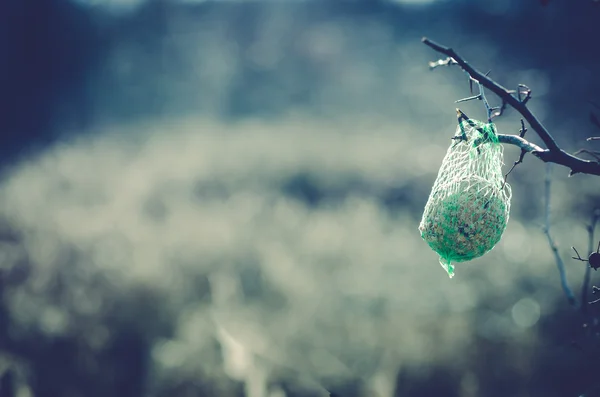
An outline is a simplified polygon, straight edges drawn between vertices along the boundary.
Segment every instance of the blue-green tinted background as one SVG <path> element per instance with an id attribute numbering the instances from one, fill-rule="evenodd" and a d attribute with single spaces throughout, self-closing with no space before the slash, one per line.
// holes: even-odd
<path id="1" fill-rule="evenodd" d="M 566 151 L 595 147 L 584 139 L 599 132 L 589 120 L 591 101 L 600 102 L 599 6 L 587 0 L 499 1 L 129 1 L 3 0 L 0 4 L 0 362 L 2 396 L 210 396 L 287 397 L 322 396 L 326 387 L 342 396 L 592 396 L 598 368 L 593 362 L 597 326 L 570 309 L 561 291 L 555 263 L 542 230 L 544 165 L 530 155 L 509 177 L 513 190 L 510 222 L 499 245 L 482 258 L 459 265 L 450 281 L 417 229 L 431 186 L 456 126 L 455 100 L 471 95 L 465 74 L 455 68 L 428 69 L 428 62 L 441 57 L 419 41 L 423 35 L 450 46 L 509 89 L 524 82 L 534 91 L 529 105 Z M 567 177 L 568 169 L 553 167 L 552 228 L 578 298 L 585 264 L 570 260 L 570 245 L 587 251 L 586 223 L 600 197 L 598 176 Z M 520 116 L 510 109 L 496 121 L 499 133 L 518 133 Z M 460 106 L 472 118 L 485 118 L 482 104 L 473 101 Z M 507 166 L 519 157 L 519 149 L 505 148 Z M 526 136 L 540 145 L 533 131 Z"/>

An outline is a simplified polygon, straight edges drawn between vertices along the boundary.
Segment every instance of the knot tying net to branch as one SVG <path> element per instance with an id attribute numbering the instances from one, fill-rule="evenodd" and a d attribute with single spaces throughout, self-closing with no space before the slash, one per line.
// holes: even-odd
<path id="1" fill-rule="evenodd" d="M 444 158 L 425 208 L 419 228 L 422 237 L 440 257 L 440 263 L 452 278 L 454 274 L 453 262 L 464 262 L 480 257 L 489 251 L 499 242 L 508 222 L 512 189 L 505 182 L 502 172 L 503 158 L 503 148 L 498 139 L 495 125 L 491 123 L 487 124 L 473 119 L 464 119 L 459 122 L 453 141 Z"/>

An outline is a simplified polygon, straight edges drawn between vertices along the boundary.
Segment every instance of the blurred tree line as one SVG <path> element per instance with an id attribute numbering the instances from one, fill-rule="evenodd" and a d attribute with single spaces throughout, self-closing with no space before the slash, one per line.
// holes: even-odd
<path id="1" fill-rule="evenodd" d="M 151 0 L 128 14 L 112 14 L 98 5 L 89 6 L 65 0 L 3 0 L 0 4 L 0 156 L 4 169 L 62 139 L 64 132 L 86 131 L 107 120 L 116 123 L 165 114 L 214 112 L 210 102 L 172 102 L 161 81 L 150 87 L 152 78 L 135 80 L 138 75 L 160 76 L 177 67 L 177 58 L 170 56 L 173 43 L 163 41 L 164 32 L 172 27 L 165 15 L 183 14 L 211 27 L 226 24 L 225 35 L 240 48 L 247 48 L 272 4 L 260 2 L 230 3 L 208 2 L 192 6 Z M 157 373 L 152 364 L 152 347 L 160 338 L 172 338 L 181 307 L 168 300 L 168 292 L 148 287 L 118 288 L 100 272 L 82 275 L 77 263 L 89 259 L 76 248 L 61 242 L 59 258 L 63 262 L 42 294 L 34 290 L 26 292 L 40 300 L 21 306 L 53 304 L 67 312 L 72 326 L 68 332 L 55 333 L 65 314 L 49 312 L 39 327 L 23 327 L 19 312 L 7 306 L 5 296 L 33 286 L 39 264 L 21 247 L 30 230 L 15 230 L 7 219 L 0 219 L 0 238 L 3 261 L 14 265 L 0 267 L 0 397 L 109 396 L 244 396 L 241 382 L 205 372 L 205 378 L 185 373 Z M 591 134 L 585 129 L 589 110 L 585 102 L 598 96 L 600 81 L 594 72 L 600 64 L 600 52 L 597 48 L 600 10 L 583 1 L 554 1 L 544 8 L 537 2 L 506 1 L 493 3 L 463 0 L 437 3 L 421 8 L 383 1 L 331 1 L 275 5 L 292 8 L 298 17 L 288 29 L 289 43 L 310 24 L 343 18 L 360 33 L 362 24 L 372 20 L 386 26 L 399 43 L 407 35 L 455 38 L 465 46 L 469 37 L 493 41 L 509 66 L 524 65 L 545 70 L 551 83 L 547 93 L 548 127 L 577 127 L 565 133 L 572 143 Z M 512 396 L 600 396 L 595 356 L 587 357 L 600 342 L 598 337 L 585 345 L 571 344 L 587 332 L 598 336 L 598 323 L 586 323 L 587 330 L 579 330 L 580 318 L 557 296 L 554 315 L 541 319 L 537 342 L 526 352 L 507 339 L 492 340 L 480 336 L 452 363 L 435 363 L 425 366 L 404 366 L 397 375 L 395 396 Z M 291 108 L 302 108 L 319 115 L 319 102 L 312 96 L 337 70 L 326 71 L 317 61 L 308 60 L 301 51 L 288 50 L 283 66 L 273 70 L 256 68 L 248 56 L 232 50 L 241 67 L 226 84 L 216 86 L 215 91 L 226 91 L 216 116 L 229 121 L 253 117 L 277 117 Z M 114 48 L 127 41 L 141 56 L 123 81 L 105 70 Z M 299 177 L 287 184 L 287 193 L 311 204 L 326 195 L 308 178 Z M 210 307 L 214 299 L 207 273 L 193 276 L 195 305 Z M 507 297 L 492 294 L 484 301 L 478 302 L 471 326 L 477 327 L 481 313 L 494 308 Z M 284 377 L 273 381 L 290 397 L 311 395 L 293 388 L 293 381 Z M 80 308 L 84 295 L 103 297 L 102 310 Z M 358 395 L 358 387 L 351 381 L 334 385 L 342 397 Z M 252 296 L 253 273 L 242 273 L 247 296 Z M 219 363 L 222 347 L 215 339 L 207 348 Z M 257 90 L 283 86 L 280 92 L 255 99 Z M 536 280 L 521 279 L 521 291 L 536 290 Z M 95 95 L 98 88 L 108 97 L 99 103 Z M 220 19 L 212 26 L 209 18 L 216 14 Z M 464 376 L 465 367 L 473 371 L 471 378 Z M 568 124 L 565 120 L 581 120 L 579 125 Z M 394 197 L 387 197 L 390 206 L 394 206 Z M 468 379 L 477 379 L 475 388 Z M 367 98 L 380 93 L 364 93 Z"/>

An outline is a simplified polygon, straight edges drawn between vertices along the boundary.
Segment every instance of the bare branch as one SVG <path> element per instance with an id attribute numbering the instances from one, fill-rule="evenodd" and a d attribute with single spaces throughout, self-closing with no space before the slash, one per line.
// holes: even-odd
<path id="1" fill-rule="evenodd" d="M 522 127 L 520 135 L 515 135 L 497 134 L 498 141 L 501 143 L 513 145 L 519 147 L 522 151 L 522 155 L 524 156 L 523 152 L 526 153 L 531 153 L 536 156 L 544 156 L 547 151 L 533 143 L 530 142 L 524 139 L 524 132 L 522 132 L 527 130 L 522 122 Z M 459 124 L 463 121 L 470 119 L 463 111 L 457 108 L 456 110 Z M 455 136 L 451 139 L 456 140 L 466 140 L 466 137 Z"/>
<path id="2" fill-rule="evenodd" d="M 559 147 L 554 139 L 547 130 L 541 123 L 531 112 L 527 107 L 526 103 L 530 96 L 530 90 L 525 86 L 520 86 L 516 98 L 511 91 L 510 91 L 471 66 L 451 48 L 440 45 L 426 38 L 422 38 L 423 43 L 435 50 L 449 57 L 452 61 L 447 64 L 457 64 L 475 80 L 483 86 L 493 92 L 506 103 L 518 111 L 542 140 L 548 149 L 544 150 L 533 149 L 528 151 L 540 159 L 545 162 L 555 163 L 570 168 L 570 175 L 581 173 L 595 175 L 600 175 L 600 163 L 586 160 L 576 157 L 566 152 Z M 521 95 L 525 95 L 524 99 L 520 100 Z"/>
<path id="3" fill-rule="evenodd" d="M 596 225 L 600 219 L 600 210 L 596 209 L 593 214 L 591 221 L 589 225 L 587 225 L 588 237 L 588 257 L 594 250 L 594 234 Z M 588 305 L 584 302 L 588 302 L 587 298 L 591 275 L 591 267 L 589 263 L 586 263 L 586 268 L 581 292 L 582 296 L 581 300 L 582 304 L 582 312 L 586 314 Z"/>
<path id="4" fill-rule="evenodd" d="M 545 190 L 545 219 L 544 232 L 546 235 L 551 249 L 554 255 L 560 277 L 561 285 L 570 305 L 575 307 L 578 305 L 574 295 L 567 282 L 564 263 L 561 258 L 556 245 L 550 234 L 550 198 L 551 176 L 551 165 L 549 162 L 546 167 Z"/>

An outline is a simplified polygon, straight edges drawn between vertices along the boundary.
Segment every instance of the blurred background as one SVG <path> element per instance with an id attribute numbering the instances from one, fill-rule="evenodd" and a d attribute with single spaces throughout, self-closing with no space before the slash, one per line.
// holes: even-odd
<path id="1" fill-rule="evenodd" d="M 501 242 L 486 256 L 457 266 L 457 274 L 451 281 L 417 231 L 423 209 L 456 125 L 455 100 L 471 95 L 465 74 L 453 67 L 429 70 L 428 63 L 441 57 L 419 41 L 423 35 L 454 48 L 472 64 L 510 89 L 524 82 L 534 91 L 529 106 L 567 152 L 598 147 L 584 139 L 600 131 L 590 122 L 591 101 L 600 102 L 600 7 L 592 0 L 505 0 L 273 1 L 127 0 L 1 0 L 0 19 L 0 397 L 111 396 L 317 397 L 334 393 L 340 397 L 445 396 L 598 396 L 598 307 L 590 306 L 587 317 L 570 307 L 561 289 L 556 265 L 541 227 L 544 221 L 544 164 L 530 155 L 508 178 L 513 190 L 511 217 Z M 582 175 L 567 178 L 568 169 L 554 166 L 552 190 L 552 231 L 566 264 L 569 281 L 579 300 L 585 264 L 570 259 L 572 244 L 585 254 L 588 247 L 587 223 L 600 199 L 600 178 Z M 518 134 L 520 116 L 509 108 L 496 124 L 500 133 Z M 485 119 L 484 107 L 475 101 L 460 106 L 472 118 Z M 505 147 L 506 171 L 519 156 L 517 147 Z M 541 145 L 533 131 L 526 137 Z"/>

